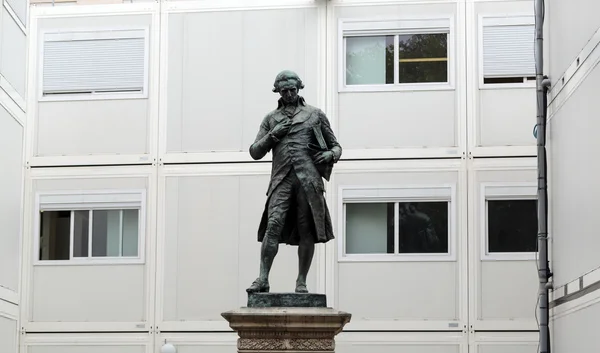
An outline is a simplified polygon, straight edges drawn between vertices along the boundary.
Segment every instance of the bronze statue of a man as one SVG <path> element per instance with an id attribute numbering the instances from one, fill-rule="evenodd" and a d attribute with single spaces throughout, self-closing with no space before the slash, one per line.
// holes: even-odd
<path id="1" fill-rule="evenodd" d="M 259 275 L 246 292 L 269 292 L 269 273 L 280 243 L 291 245 L 298 245 L 299 269 L 295 292 L 300 293 L 307 293 L 306 279 L 313 259 L 315 243 L 324 243 L 334 238 L 331 219 L 325 199 L 323 178 L 329 180 L 333 164 L 339 160 L 342 150 L 330 126 L 328 119 L 320 109 L 308 105 L 298 93 L 304 86 L 297 73 L 285 70 L 276 76 L 273 91 L 280 94 L 277 108 L 266 115 L 261 124 L 255 141 L 249 148 L 250 155 L 256 160 L 263 158 L 269 151 L 273 153 L 271 179 L 267 193 L 267 199 L 258 232 L 258 241 L 262 243 Z"/>

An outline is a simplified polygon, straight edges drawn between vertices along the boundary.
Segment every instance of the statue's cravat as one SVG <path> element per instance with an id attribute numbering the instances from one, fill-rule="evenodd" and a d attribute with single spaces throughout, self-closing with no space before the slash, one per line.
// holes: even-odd
<path id="1" fill-rule="evenodd" d="M 297 107 L 297 105 L 296 104 L 292 104 L 287 106 L 283 109 L 284 116 L 285 115 L 291 119 L 295 114 Z"/>

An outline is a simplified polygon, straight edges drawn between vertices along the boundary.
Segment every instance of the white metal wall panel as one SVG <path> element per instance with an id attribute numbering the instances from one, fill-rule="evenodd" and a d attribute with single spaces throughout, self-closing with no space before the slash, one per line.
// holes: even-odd
<path id="1" fill-rule="evenodd" d="M 490 183 L 512 185 L 527 183 L 535 183 L 537 179 L 535 161 L 532 157 L 529 161 L 523 161 L 519 167 L 512 167 L 507 163 L 501 167 L 495 167 L 487 161 L 476 161 L 471 164 L 472 172 L 470 179 L 472 193 L 469 218 L 473 221 L 469 241 L 470 247 L 473 254 L 471 258 L 473 262 L 470 273 L 471 279 L 472 307 L 473 313 L 471 319 L 476 330 L 494 330 L 494 327 L 503 327 L 507 330 L 512 329 L 538 329 L 535 321 L 538 287 L 536 263 L 534 259 L 499 258 L 493 260 L 483 259 L 482 244 L 486 236 L 483 232 L 482 222 L 486 221 L 485 210 L 480 206 L 483 198 L 481 187 L 482 183 Z"/>
<path id="2" fill-rule="evenodd" d="M 28 21 L 27 20 L 27 15 L 28 0 L 4 0 L 11 8 L 17 16 L 21 23 L 25 26 L 27 26 Z"/>
<path id="3" fill-rule="evenodd" d="M 592 350 L 598 350 L 600 347 L 600 335 L 598 335 L 598 327 L 597 322 L 600 315 L 600 302 L 595 299 L 595 304 L 582 306 L 580 309 L 563 316 L 552 320 L 553 344 L 552 349 L 556 352 L 584 352 Z"/>
<path id="4" fill-rule="evenodd" d="M 33 287 L 30 320 L 34 322 L 130 322 L 143 324 L 146 320 L 147 289 L 145 285 L 145 265 L 124 265 L 118 266 L 102 265 L 100 266 L 36 266 L 33 270 Z"/>
<path id="5" fill-rule="evenodd" d="M 43 90 L 45 94 L 53 93 L 139 91 L 144 90 L 145 66 L 145 51 L 146 47 L 145 34 L 144 30 L 136 31 L 111 31 L 120 38 L 112 38 L 102 32 L 88 32 L 91 38 L 57 38 L 56 34 L 50 33 L 45 34 L 43 48 Z M 102 38 L 92 39 L 95 35 L 103 35 Z"/>
<path id="6" fill-rule="evenodd" d="M 0 270 L 0 286 L 16 292 L 18 288 L 19 272 L 20 266 L 21 210 L 23 167 L 23 127 L 0 105 L 0 140 L 3 146 L 3 151 L 0 155 L 0 164 L 2 171 L 0 175 L 0 219 L 0 225 L 2 229 L 0 233 Z"/>
<path id="7" fill-rule="evenodd" d="M 466 336 L 460 332 L 454 333 L 403 333 L 391 332 L 387 333 L 377 332 L 342 332 L 336 336 L 336 352 L 343 353 L 393 353 L 397 352 L 418 353 L 467 353 Z"/>
<path id="8" fill-rule="evenodd" d="M 528 344 L 530 345 L 508 344 L 504 344 L 500 345 L 493 345 L 479 346 L 477 352 L 480 353 L 509 353 L 507 352 L 514 353 L 534 353 L 538 352 L 536 345 Z"/>
<path id="9" fill-rule="evenodd" d="M 531 76 L 535 76 L 534 35 L 534 25 L 513 25 L 491 26 L 484 19 L 483 26 L 483 74 L 487 77 L 500 77 Z"/>
<path id="10" fill-rule="evenodd" d="M 29 265 L 28 269 L 30 281 L 25 285 L 30 294 L 26 303 L 27 322 L 22 323 L 30 331 L 35 331 L 42 327 L 42 331 L 55 330 L 57 322 L 63 330 L 86 331 L 85 325 L 94 325 L 106 323 L 128 327 L 130 331 L 146 327 L 148 317 L 148 305 L 154 296 L 147 274 L 151 257 L 148 251 L 150 244 L 153 216 L 147 216 L 145 239 L 146 264 L 80 266 L 66 265 Z M 85 177 L 69 175 L 67 170 L 65 175 L 47 179 L 35 175 L 32 184 L 32 193 L 28 195 L 28 202 L 32 207 L 26 211 L 31 220 L 35 212 L 35 194 L 39 191 L 46 191 L 138 189 L 147 189 L 151 186 L 148 177 L 100 177 L 89 174 Z M 30 244 L 34 247 L 36 235 L 32 230 Z M 138 175 L 148 173 L 138 170 Z"/>
<path id="11" fill-rule="evenodd" d="M 534 353 L 538 352 L 539 336 L 537 332 L 476 332 L 470 336 L 470 352 L 479 353 Z"/>
<path id="12" fill-rule="evenodd" d="M 478 312 L 480 320 L 531 320 L 536 313 L 538 283 L 536 263 L 533 261 L 485 261 L 481 263 L 481 270 L 479 282 L 481 287 L 481 305 Z M 510 282 L 510 286 L 505 285 Z"/>
<path id="13" fill-rule="evenodd" d="M 438 344 L 433 343 L 427 344 L 418 344 L 378 343 L 375 345 L 371 342 L 368 344 L 336 344 L 336 352 L 343 353 L 364 353 L 367 349 L 371 353 L 394 353 L 400 350 L 404 353 L 460 353 L 460 348 L 458 345 Z"/>
<path id="14" fill-rule="evenodd" d="M 451 147 L 458 146 L 458 106 L 456 90 L 448 91 L 416 91 L 341 93 L 337 94 L 334 111 L 339 129 L 339 140 L 343 147 L 348 149 L 379 148 L 386 149 L 420 147 Z M 340 19 L 419 18 L 438 18 L 442 16 L 456 16 L 457 8 L 455 4 L 401 4 L 370 6 L 337 6 L 333 8 L 335 24 Z M 334 49 L 333 65 L 334 86 L 330 88 L 337 92 L 338 88 L 339 63 L 338 56 L 345 53 L 340 53 L 336 26 L 332 45 Z M 448 45 L 455 47 L 455 42 Z M 457 70 L 455 66 L 450 70 Z"/>
<path id="15" fill-rule="evenodd" d="M 454 321 L 459 319 L 458 304 L 459 299 L 458 276 L 458 264 L 453 262 L 384 262 L 380 263 L 342 263 L 338 265 L 338 307 L 353 314 L 352 322 L 380 320 L 380 321 L 397 320 L 408 321 L 437 320 Z M 425 282 L 422 278 L 429 278 Z"/>
<path id="16" fill-rule="evenodd" d="M 36 346 L 28 348 L 26 353 L 146 353 L 147 351 L 145 347 L 141 346 L 121 346 L 117 345 L 105 346 L 79 345 L 70 345 L 66 343 L 61 345 Z"/>
<path id="17" fill-rule="evenodd" d="M 485 54 L 483 38 L 482 20 L 507 21 L 514 23 L 524 23 L 528 16 L 534 16 L 533 1 L 516 1 L 477 1 L 467 6 L 468 25 L 467 32 L 468 52 L 467 63 L 470 78 L 467 88 L 467 103 L 470 107 L 468 114 L 468 137 L 471 152 L 475 155 L 490 155 L 499 157 L 503 156 L 530 155 L 535 152 L 534 147 L 536 142 L 532 135 L 536 114 L 535 90 L 534 82 L 498 84 L 484 83 L 484 58 Z M 533 36 L 531 40 L 533 46 Z"/>
<path id="18" fill-rule="evenodd" d="M 271 91 L 276 74 L 285 69 L 296 71 L 304 81 L 306 88 L 301 93 L 310 105 L 317 105 L 318 65 L 318 17 L 316 8 L 298 8 L 281 10 L 235 11 L 170 14 L 168 21 L 169 31 L 167 105 L 168 132 L 167 152 L 246 151 L 255 138 L 262 120 L 267 113 L 277 108 L 278 95 Z"/>
<path id="19" fill-rule="evenodd" d="M 195 353 L 199 352 L 222 353 L 228 353 L 235 352 L 237 347 L 237 341 L 238 337 L 237 333 L 231 332 L 221 332 L 219 333 L 163 333 L 156 335 L 155 348 L 154 352 L 159 353 L 162 346 L 166 343 L 173 345 L 176 349 L 178 353 Z"/>
<path id="20" fill-rule="evenodd" d="M 26 36 L 4 6 L 0 6 L 1 16 L 0 41 L 2 42 L 0 56 L 0 67 L 1 73 L 21 97 L 25 97 L 27 52 L 27 40 Z"/>
<path id="21" fill-rule="evenodd" d="M 18 333 L 18 327 L 17 322 L 14 318 L 10 318 L 5 316 L 0 311 L 0 352 L 5 353 L 18 353 L 18 345 L 17 341 Z"/>
<path id="22" fill-rule="evenodd" d="M 455 93 L 451 91 L 441 91 L 437 92 L 393 92 L 371 93 L 341 93 L 338 98 L 339 130 L 338 140 L 343 147 L 349 149 L 382 148 L 420 147 L 453 147 L 458 145 L 457 119 Z M 430 104 L 433 100 L 437 104 Z"/>
<path id="23" fill-rule="evenodd" d="M 416 18 L 420 19 L 430 17 L 439 18 L 440 16 L 455 15 L 458 9 L 455 4 L 434 3 L 418 4 L 413 3 L 403 4 L 379 4 L 375 6 L 363 4 L 359 5 L 352 4 L 351 6 L 336 6 L 334 9 L 334 15 L 336 19 L 347 18 L 351 19 L 368 18 L 400 18 L 402 19 L 407 18 L 411 19 Z"/>
<path id="24" fill-rule="evenodd" d="M 546 1 L 546 21 L 549 32 L 545 38 L 545 46 L 549 48 L 548 64 L 549 72 L 547 72 L 554 85 L 570 64 L 575 61 L 579 52 L 583 49 L 590 39 L 600 26 L 600 19 L 597 15 L 600 11 L 600 2 L 593 0 L 578 0 L 575 7 L 574 3 L 562 1 Z"/>
<path id="25" fill-rule="evenodd" d="M 460 263 L 465 260 L 465 255 L 457 245 L 456 256 L 457 260 L 431 262 L 423 261 L 387 262 L 338 262 L 337 248 L 335 253 L 336 269 L 336 307 L 353 313 L 353 319 L 348 325 L 348 330 L 361 329 L 369 325 L 377 324 L 388 325 L 402 323 L 408 326 L 440 323 L 451 330 L 451 322 L 457 323 L 463 319 L 461 309 L 463 290 L 460 272 Z M 424 172 L 407 170 L 403 172 L 394 172 L 392 166 L 385 172 L 336 172 L 331 187 L 334 200 L 338 201 L 338 189 L 343 186 L 363 186 L 434 185 L 453 183 L 457 185 L 456 207 L 459 211 L 463 202 L 458 172 L 451 171 Z M 339 221 L 342 215 L 337 202 L 330 205 L 334 221 L 334 231 L 338 239 L 344 236 L 339 231 Z M 456 227 L 456 237 L 453 241 L 459 245 L 462 226 L 462 213 L 457 211 L 455 220 L 450 219 Z M 390 277 L 383 274 L 392 274 Z"/>
<path id="26" fill-rule="evenodd" d="M 151 337 L 147 334 L 105 334 L 101 333 L 87 334 L 80 333 L 72 334 L 59 333 L 57 334 L 31 334 L 23 335 L 23 348 L 22 353 L 154 353 L 152 350 L 153 343 Z"/>
<path id="27" fill-rule="evenodd" d="M 234 339 L 234 341 L 228 344 L 210 344 L 210 342 L 182 343 L 176 344 L 177 353 L 189 353 L 204 352 L 204 351 L 212 353 L 228 353 L 235 352 L 237 348 L 237 343 Z"/>
<path id="28" fill-rule="evenodd" d="M 478 115 L 480 120 L 479 137 L 479 145 L 488 147 L 493 146 L 525 146 L 534 145 L 536 141 L 533 135 L 533 128 L 536 123 L 536 95 L 534 87 L 524 89 L 501 89 L 479 90 L 479 104 Z"/>
<path id="29" fill-rule="evenodd" d="M 83 190 L 122 189 L 126 190 L 139 189 L 144 189 L 149 187 L 147 178 L 138 177 L 137 172 L 135 176 L 111 177 L 98 178 L 91 173 L 84 177 L 73 177 L 66 175 L 62 177 L 48 179 L 44 179 L 40 177 L 34 177 L 33 184 L 33 193 L 26 196 L 33 200 L 36 191 L 54 191 Z"/>
<path id="30" fill-rule="evenodd" d="M 148 119 L 150 106 L 148 100 L 118 100 L 112 101 L 96 100 L 94 101 L 47 102 L 40 102 L 38 106 L 38 113 L 35 121 L 37 133 L 36 150 L 35 156 L 41 157 L 48 156 L 78 156 L 94 154 L 142 154 L 148 152 L 149 133 Z"/>
<path id="31" fill-rule="evenodd" d="M 37 101 L 35 121 L 34 148 L 33 153 L 35 157 L 58 156 L 121 155 L 148 154 L 151 143 L 149 133 L 152 127 L 150 123 L 152 114 L 157 114 L 149 110 L 153 106 L 151 99 L 115 99 L 64 101 Z M 42 47 L 43 32 L 48 31 L 103 30 L 109 28 L 119 29 L 124 27 L 143 28 L 151 26 L 152 16 L 145 15 L 91 16 L 76 16 L 64 18 L 40 18 L 38 24 L 38 49 Z M 43 64 L 43 58 L 38 57 L 37 63 L 39 70 Z M 42 87 L 31 88 L 32 94 L 37 94 Z M 151 55 L 149 61 L 149 68 L 157 58 Z M 151 38 L 158 34 L 151 28 L 149 32 Z M 39 76 L 35 83 L 42 85 L 43 81 Z M 152 52 L 152 45 L 147 49 Z M 153 80 L 156 75 L 149 75 Z"/>
<path id="32" fill-rule="evenodd" d="M 173 322 L 184 320 L 198 322 L 214 323 L 219 327 L 227 325 L 221 316 L 222 312 L 246 305 L 247 297 L 245 290 L 259 274 L 260 244 L 257 240 L 258 227 L 266 198 L 265 193 L 269 180 L 267 175 L 253 176 L 167 176 L 164 212 L 165 221 L 164 242 L 164 283 L 160 284 L 164 290 L 163 320 Z M 271 273 L 271 291 L 288 292 L 294 290 L 297 267 L 297 248 L 281 245 Z M 316 255 L 308 281 L 309 290 L 316 291 L 315 273 L 318 267 Z"/>
<path id="33" fill-rule="evenodd" d="M 600 220 L 597 216 L 597 197 L 600 193 L 600 185 L 597 181 L 600 167 L 596 152 L 600 150 L 600 141 L 595 133 L 600 127 L 595 103 L 598 97 L 597 83 L 600 78 L 600 68 L 596 67 L 573 94 L 565 104 L 550 121 L 548 143 L 551 150 L 552 166 L 550 172 L 551 186 L 553 249 L 553 269 L 555 286 L 559 287 L 600 266 L 600 259 L 597 255 L 597 250 L 600 246 L 600 239 L 597 235 L 597 231 L 600 227 Z"/>
<path id="34" fill-rule="evenodd" d="M 7 20 L 4 17 L 7 13 L 5 9 L 2 7 L 2 3 L 0 1 L 0 30 L 4 26 L 3 22 Z M 2 55 L 3 43 L 4 39 L 2 35 L 2 32 L 0 32 L 0 74 L 2 71 Z"/>

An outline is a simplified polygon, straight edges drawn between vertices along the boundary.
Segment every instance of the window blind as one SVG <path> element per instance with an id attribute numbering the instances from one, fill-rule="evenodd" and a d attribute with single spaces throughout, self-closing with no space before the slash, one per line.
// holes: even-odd
<path id="1" fill-rule="evenodd" d="M 70 35 L 47 37 L 44 43 L 43 54 L 43 94 L 78 93 L 107 92 L 128 92 L 143 91 L 145 80 L 146 60 L 145 49 L 146 41 L 143 31 L 123 31 L 124 33 L 129 32 L 135 35 L 99 35 L 93 36 L 94 32 L 89 32 L 90 35 Z"/>
<path id="2" fill-rule="evenodd" d="M 534 41 L 535 28 L 534 25 L 484 25 L 483 30 L 483 69 L 484 77 L 520 77 L 535 76 L 536 71 L 535 66 Z"/>
<path id="3" fill-rule="evenodd" d="M 106 208 L 142 207 L 145 196 L 145 190 L 133 190 L 129 191 L 123 190 L 113 192 L 73 192 L 42 194 L 40 195 L 38 200 L 40 209 L 45 211 L 52 210 L 67 210 L 82 209 L 99 208 L 108 209 Z"/>

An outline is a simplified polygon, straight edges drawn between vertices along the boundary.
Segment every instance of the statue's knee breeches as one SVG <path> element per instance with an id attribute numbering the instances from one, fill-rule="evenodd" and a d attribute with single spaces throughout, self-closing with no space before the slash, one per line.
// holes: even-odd
<path id="1" fill-rule="evenodd" d="M 267 224 L 265 233 L 265 237 L 269 239 L 268 241 L 277 242 L 277 244 L 283 231 L 288 212 L 290 208 L 293 195 L 293 179 L 289 178 L 285 178 L 273 192 L 270 198 L 268 206 L 268 213 Z"/>
<path id="2" fill-rule="evenodd" d="M 265 237 L 269 243 L 278 243 L 280 237 L 283 230 L 284 224 L 283 220 L 278 219 L 278 217 L 270 217 L 268 220 L 265 235 Z"/>

